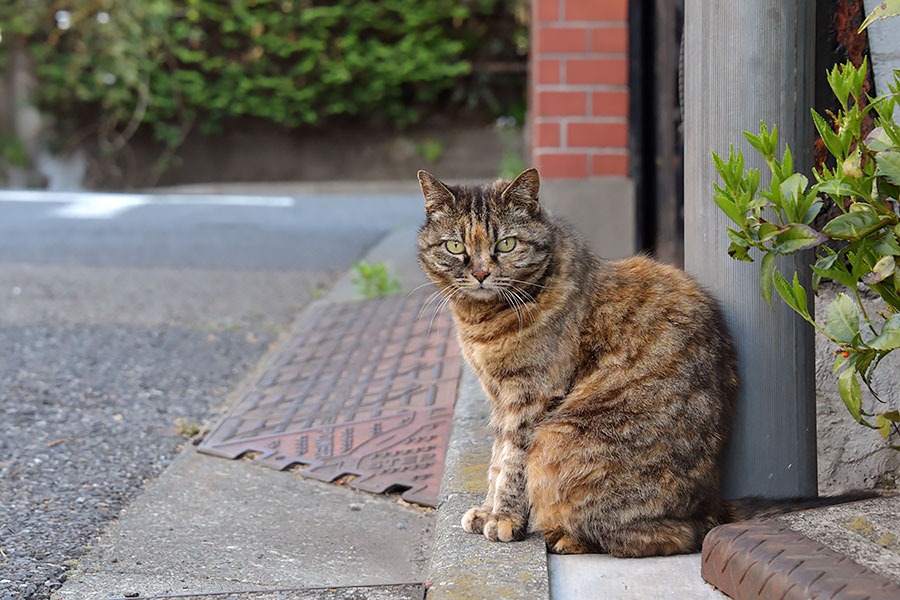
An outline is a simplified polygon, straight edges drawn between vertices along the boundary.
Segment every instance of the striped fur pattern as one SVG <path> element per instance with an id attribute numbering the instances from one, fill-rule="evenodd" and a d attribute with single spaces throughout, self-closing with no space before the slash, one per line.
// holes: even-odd
<path id="1" fill-rule="evenodd" d="M 719 463 L 730 428 L 731 406 L 739 384 L 734 349 L 717 304 L 686 273 L 644 257 L 605 262 L 591 252 L 572 229 L 552 217 L 539 203 L 539 174 L 531 168 L 511 182 L 501 180 L 484 187 L 446 186 L 424 171 L 418 173 L 425 198 L 426 218 L 418 239 L 419 262 L 453 312 L 464 356 L 477 374 L 492 405 L 493 453 L 488 475 L 489 490 L 483 504 L 468 511 L 461 522 L 465 530 L 504 542 L 523 538 L 531 527 L 541 531 L 551 551 L 561 553 L 606 552 L 622 558 L 698 551 L 706 531 L 730 518 L 719 491 Z"/>

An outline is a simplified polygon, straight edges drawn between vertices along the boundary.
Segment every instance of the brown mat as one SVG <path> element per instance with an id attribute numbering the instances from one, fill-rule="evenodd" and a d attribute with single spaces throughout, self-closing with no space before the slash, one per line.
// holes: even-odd
<path id="1" fill-rule="evenodd" d="M 430 308 L 419 318 L 426 296 L 419 294 L 352 303 L 321 305 L 305 322 L 309 324 L 282 348 L 271 365 L 241 396 L 237 403 L 198 447 L 201 452 L 231 458 L 257 451 L 254 461 L 277 470 L 302 463 L 304 476 L 330 482 L 344 475 L 354 475 L 347 485 L 373 493 L 408 488 L 401 496 L 407 501 L 436 506 L 461 366 L 460 354 L 451 320 L 446 310 L 433 319 Z"/>

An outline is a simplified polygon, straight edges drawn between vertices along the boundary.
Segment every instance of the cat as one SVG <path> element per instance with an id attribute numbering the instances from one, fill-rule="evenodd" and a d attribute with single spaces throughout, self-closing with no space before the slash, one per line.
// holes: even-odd
<path id="1" fill-rule="evenodd" d="M 641 256 L 611 262 L 596 257 L 571 227 L 553 217 L 539 202 L 540 177 L 536 169 L 527 169 L 510 182 L 503 179 L 484 187 L 446 186 L 424 170 L 418 173 L 425 203 L 426 219 L 418 234 L 418 256 L 421 267 L 449 302 L 464 356 L 474 370 L 490 400 L 494 439 L 485 502 L 465 513 L 461 523 L 466 531 L 504 542 L 525 538 L 532 523 L 554 553 L 604 552 L 621 558 L 696 552 L 708 530 L 735 517 L 720 495 L 720 462 L 731 427 L 732 407 L 739 383 L 735 349 L 718 304 L 685 272 Z"/>

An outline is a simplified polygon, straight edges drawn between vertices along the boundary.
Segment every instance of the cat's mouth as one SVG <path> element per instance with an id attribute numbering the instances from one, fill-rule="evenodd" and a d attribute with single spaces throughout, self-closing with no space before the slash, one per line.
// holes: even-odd
<path id="1" fill-rule="evenodd" d="M 485 286 L 484 283 L 480 283 L 477 287 L 471 287 L 466 290 L 467 295 L 478 300 L 488 300 L 495 299 L 499 296 L 497 290 Z"/>

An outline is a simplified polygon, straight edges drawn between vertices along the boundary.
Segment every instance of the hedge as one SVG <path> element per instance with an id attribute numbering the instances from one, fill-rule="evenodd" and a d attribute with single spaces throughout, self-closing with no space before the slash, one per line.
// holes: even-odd
<path id="1" fill-rule="evenodd" d="M 193 125 L 211 133 L 232 117 L 257 117 L 290 127 L 320 123 L 336 116 L 376 119 L 403 126 L 420 119 L 423 107 L 436 103 L 481 104 L 491 100 L 489 78 L 471 76 L 474 61 L 521 61 L 526 45 L 527 0 L 8 0 L 0 6 L 0 62 L 11 44 L 23 43 L 33 57 L 40 83 L 36 103 L 71 130 L 95 128 L 102 145 L 115 150 L 142 125 L 150 126 L 156 138 L 175 147 Z"/>

